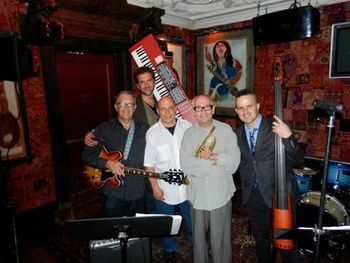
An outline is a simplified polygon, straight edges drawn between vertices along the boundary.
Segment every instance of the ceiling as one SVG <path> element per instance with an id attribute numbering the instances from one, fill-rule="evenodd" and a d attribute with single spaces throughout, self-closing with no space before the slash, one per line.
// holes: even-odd
<path id="1" fill-rule="evenodd" d="M 128 4 L 143 7 L 157 7 L 165 10 L 165 14 L 162 18 L 162 23 L 165 24 L 193 30 L 232 23 L 251 19 L 255 16 L 287 9 L 291 7 L 294 3 L 294 0 L 127 0 Z M 302 7 L 310 4 L 315 7 L 341 2 L 345 2 L 345 0 L 301 0 L 296 3 L 300 3 Z"/>

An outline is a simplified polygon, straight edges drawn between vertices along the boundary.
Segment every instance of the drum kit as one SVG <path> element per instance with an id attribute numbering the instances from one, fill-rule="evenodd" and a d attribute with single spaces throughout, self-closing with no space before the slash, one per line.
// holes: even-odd
<path id="1" fill-rule="evenodd" d="M 350 239 L 350 221 L 349 217 L 350 207 L 350 165 L 341 163 L 330 162 L 328 167 L 327 186 L 327 192 L 325 196 L 324 206 L 322 235 L 319 252 L 321 257 L 325 257 L 329 258 L 334 262 L 338 260 Z M 319 219 L 319 213 L 321 197 L 321 193 L 318 188 L 322 183 L 322 179 L 319 178 L 320 173 L 312 169 L 306 167 L 302 169 L 293 169 L 297 180 L 300 192 L 302 195 L 296 210 L 296 224 L 298 228 L 298 244 L 302 254 L 311 256 L 314 254 L 315 236 L 315 227 Z"/>

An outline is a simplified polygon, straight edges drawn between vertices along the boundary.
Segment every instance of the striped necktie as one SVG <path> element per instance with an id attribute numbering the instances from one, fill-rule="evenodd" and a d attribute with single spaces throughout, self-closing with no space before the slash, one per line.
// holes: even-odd
<path id="1" fill-rule="evenodd" d="M 250 146 L 252 154 L 254 154 L 256 149 L 256 141 L 254 137 L 255 133 L 258 129 L 256 128 L 252 129 L 254 130 L 249 131 L 250 142 Z"/>
<path id="2" fill-rule="evenodd" d="M 252 129 L 254 130 L 249 131 L 250 144 L 252 156 L 253 155 L 255 154 L 256 146 L 256 141 L 254 137 L 255 133 L 258 129 L 256 128 Z M 259 185 L 258 182 L 256 174 L 254 172 L 253 177 L 253 186 L 254 188 L 258 188 Z"/>

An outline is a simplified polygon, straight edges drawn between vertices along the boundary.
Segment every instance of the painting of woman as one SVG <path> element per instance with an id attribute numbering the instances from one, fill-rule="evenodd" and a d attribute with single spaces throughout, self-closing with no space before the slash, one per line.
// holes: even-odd
<path id="1" fill-rule="evenodd" d="M 212 50 L 212 55 L 208 50 L 208 46 L 205 47 L 205 57 L 208 63 L 207 68 L 212 75 L 210 82 L 209 94 L 213 99 L 216 105 L 225 107 L 225 105 L 232 106 L 232 102 L 234 99 L 234 97 L 238 90 L 236 85 L 242 76 L 242 65 L 237 59 L 233 58 L 230 45 L 226 40 L 218 40 L 215 44 Z"/>

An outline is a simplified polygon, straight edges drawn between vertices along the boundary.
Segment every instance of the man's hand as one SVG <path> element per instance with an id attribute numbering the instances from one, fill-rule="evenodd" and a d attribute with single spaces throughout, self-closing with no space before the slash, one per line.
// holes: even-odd
<path id="1" fill-rule="evenodd" d="M 91 146 L 95 146 L 99 143 L 94 139 L 95 137 L 95 136 L 92 131 L 91 131 L 87 132 L 87 133 L 84 138 L 84 143 L 88 146 L 93 147 Z"/>
<path id="2" fill-rule="evenodd" d="M 115 175 L 120 175 L 125 176 L 124 171 L 123 173 L 124 167 L 124 165 L 120 162 L 113 160 L 108 160 L 106 164 L 106 169 L 107 169 L 112 173 Z"/>
<path id="3" fill-rule="evenodd" d="M 199 157 L 203 159 L 210 160 L 212 162 L 212 166 L 215 166 L 217 163 L 218 158 L 218 154 L 216 154 L 211 151 L 207 148 L 204 148 L 201 152 L 199 156 Z"/>
<path id="4" fill-rule="evenodd" d="M 161 201 L 165 200 L 163 191 L 158 185 L 158 184 L 155 186 L 156 185 L 152 185 L 153 195 L 156 200 L 160 200 Z"/>
<path id="5" fill-rule="evenodd" d="M 292 134 L 291 130 L 290 129 L 281 119 L 274 115 L 274 118 L 275 120 L 272 125 L 272 131 L 282 138 L 287 138 L 291 136 Z"/>

